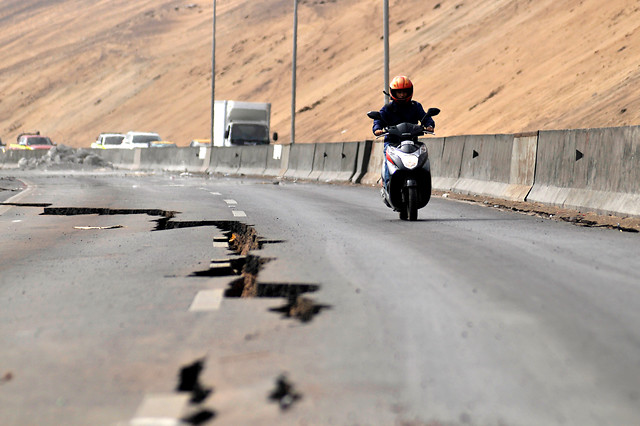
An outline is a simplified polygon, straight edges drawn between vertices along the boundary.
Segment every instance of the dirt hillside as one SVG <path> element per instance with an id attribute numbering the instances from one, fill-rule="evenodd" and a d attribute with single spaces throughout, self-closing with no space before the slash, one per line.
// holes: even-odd
<path id="1" fill-rule="evenodd" d="M 390 0 L 391 75 L 406 74 L 415 82 L 415 100 L 443 109 L 437 121 L 437 135 L 520 132 L 547 129 L 640 125 L 640 3 L 631 0 Z M 0 139 L 9 144 L 22 131 L 39 130 L 58 142 L 75 147 L 88 146 L 101 131 L 157 130 L 164 138 L 185 146 L 193 138 L 208 138 L 210 122 L 212 1 L 164 0 L 2 0 L 0 6 Z M 365 111 L 381 107 L 383 100 L 382 0 L 299 0 L 296 142 L 354 141 L 372 137 Z M 217 0 L 216 98 L 272 102 L 272 128 L 284 143 L 290 140 L 291 65 L 293 0 Z"/>

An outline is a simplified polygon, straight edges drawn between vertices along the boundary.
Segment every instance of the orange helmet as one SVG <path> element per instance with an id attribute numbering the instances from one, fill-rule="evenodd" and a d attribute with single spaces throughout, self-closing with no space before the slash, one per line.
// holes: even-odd
<path id="1" fill-rule="evenodd" d="M 413 85 L 411 81 L 408 77 L 404 76 L 397 76 L 393 78 L 390 84 L 390 94 L 391 98 L 395 101 L 408 102 L 411 100 L 413 93 Z M 397 98 L 396 93 L 399 90 L 404 90 L 409 93 L 407 97 L 402 99 Z"/>

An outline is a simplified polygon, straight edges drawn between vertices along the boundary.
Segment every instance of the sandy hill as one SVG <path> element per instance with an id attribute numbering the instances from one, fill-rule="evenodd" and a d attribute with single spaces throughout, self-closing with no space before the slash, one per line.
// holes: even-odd
<path id="1" fill-rule="evenodd" d="M 390 0 L 391 74 L 408 74 L 416 86 L 414 98 L 427 106 L 441 107 L 437 130 L 439 136 L 478 133 L 505 133 L 548 129 L 640 125 L 640 2 L 628 0 Z M 8 144 L 19 132 L 38 129 L 58 142 L 72 146 L 87 146 L 103 131 L 149 130 L 159 132 L 164 138 L 185 146 L 193 138 L 208 138 L 210 121 L 212 1 L 189 0 L 1 0 L 0 15 L 0 137 Z M 296 138 L 298 142 L 354 141 L 372 137 L 366 111 L 381 107 L 383 100 L 382 0 L 299 0 L 297 117 Z M 282 143 L 290 139 L 291 65 L 293 0 L 217 0 L 216 98 L 272 102 L 272 130 L 279 132 Z"/>

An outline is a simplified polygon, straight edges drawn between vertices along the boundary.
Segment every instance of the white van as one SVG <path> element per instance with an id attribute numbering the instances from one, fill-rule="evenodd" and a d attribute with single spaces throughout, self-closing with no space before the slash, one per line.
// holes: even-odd
<path id="1" fill-rule="evenodd" d="M 140 132 L 130 131 L 126 133 L 126 134 L 122 142 L 122 148 L 130 149 L 139 148 L 148 148 L 153 145 L 154 142 L 161 142 L 162 140 L 158 133 L 146 132 Z"/>

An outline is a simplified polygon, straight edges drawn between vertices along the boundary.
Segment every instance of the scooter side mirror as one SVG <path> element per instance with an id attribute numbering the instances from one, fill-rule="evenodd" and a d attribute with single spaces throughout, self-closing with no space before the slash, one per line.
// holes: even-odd
<path id="1" fill-rule="evenodd" d="M 439 114 L 440 113 L 440 109 L 436 108 L 429 108 L 427 112 L 426 113 L 427 116 L 435 116 Z"/>
<path id="2" fill-rule="evenodd" d="M 381 115 L 379 111 L 369 111 L 367 114 L 367 116 L 371 119 L 377 120 L 381 120 L 382 119 Z"/>

